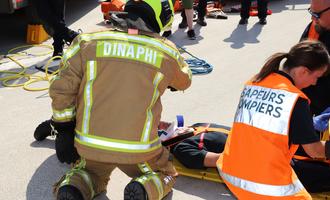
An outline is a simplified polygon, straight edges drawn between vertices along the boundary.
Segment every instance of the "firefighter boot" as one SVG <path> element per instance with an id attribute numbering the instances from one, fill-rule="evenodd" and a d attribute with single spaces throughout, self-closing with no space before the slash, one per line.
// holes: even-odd
<path id="1" fill-rule="evenodd" d="M 137 178 L 136 178 L 132 181 L 125 187 L 124 196 L 124 200 L 143 200 L 162 199 L 168 194 L 172 191 L 173 186 L 175 182 L 175 177 L 168 175 L 167 175 L 160 173 L 151 172 L 143 175 Z"/>
<path id="2" fill-rule="evenodd" d="M 61 187 L 60 187 L 57 194 L 57 200 L 83 200 L 83 197 L 81 193 L 76 187 L 69 185 L 65 185 Z"/>
<path id="3" fill-rule="evenodd" d="M 47 120 L 38 125 L 34 132 L 34 137 L 37 141 L 41 141 L 45 139 L 47 137 L 51 135 L 52 131 L 52 129 L 50 125 L 51 120 Z"/>
<path id="4" fill-rule="evenodd" d="M 124 200 L 147 200 L 147 194 L 142 184 L 136 181 L 132 181 L 125 187 L 124 194 Z"/>

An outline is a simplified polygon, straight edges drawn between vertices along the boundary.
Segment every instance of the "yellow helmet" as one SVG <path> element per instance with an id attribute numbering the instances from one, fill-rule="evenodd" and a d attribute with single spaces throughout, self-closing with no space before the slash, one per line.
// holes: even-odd
<path id="1" fill-rule="evenodd" d="M 125 6 L 124 11 L 128 12 L 128 14 L 132 14 L 137 16 L 141 18 L 146 24 L 150 28 L 155 32 L 159 33 L 160 32 L 171 25 L 173 21 L 174 17 L 174 10 L 172 0 L 128 0 Z"/>

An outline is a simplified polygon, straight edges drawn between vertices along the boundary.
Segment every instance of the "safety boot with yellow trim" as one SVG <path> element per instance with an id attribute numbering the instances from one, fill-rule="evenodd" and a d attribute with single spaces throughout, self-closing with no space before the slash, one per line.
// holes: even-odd
<path id="1" fill-rule="evenodd" d="M 69 185 L 65 185 L 61 187 L 60 187 L 57 194 L 57 200 L 83 200 L 83 197 L 81 193 L 76 187 Z"/>
<path id="2" fill-rule="evenodd" d="M 148 200 L 147 194 L 145 190 L 143 185 L 140 183 L 136 181 L 132 181 L 125 187 L 124 194 L 124 200 Z"/>

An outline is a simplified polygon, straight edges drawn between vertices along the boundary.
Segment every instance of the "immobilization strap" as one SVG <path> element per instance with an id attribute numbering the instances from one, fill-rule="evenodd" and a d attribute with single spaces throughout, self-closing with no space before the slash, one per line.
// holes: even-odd
<path id="1" fill-rule="evenodd" d="M 191 126 L 189 127 L 194 128 L 194 132 L 189 132 L 182 134 L 179 135 L 170 139 L 166 140 L 162 142 L 162 145 L 167 147 L 171 147 L 184 140 L 195 135 L 197 135 L 203 133 L 214 132 L 218 132 L 226 134 L 229 134 L 230 132 L 230 127 L 225 126 L 221 125 L 206 123 L 198 123 Z"/>

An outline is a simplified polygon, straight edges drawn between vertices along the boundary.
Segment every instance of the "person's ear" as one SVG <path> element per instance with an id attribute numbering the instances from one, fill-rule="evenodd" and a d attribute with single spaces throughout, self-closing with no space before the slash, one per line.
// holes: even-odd
<path id="1" fill-rule="evenodd" d="M 298 75 L 306 75 L 310 74 L 311 71 L 306 67 L 305 66 L 301 66 L 299 71 L 300 71 L 301 74 Z"/>

